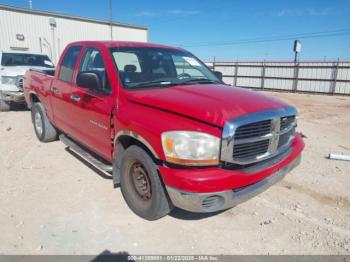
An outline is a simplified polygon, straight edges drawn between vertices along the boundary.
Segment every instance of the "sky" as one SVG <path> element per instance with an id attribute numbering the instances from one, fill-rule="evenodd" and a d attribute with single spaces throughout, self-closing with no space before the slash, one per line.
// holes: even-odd
<path id="1" fill-rule="evenodd" d="M 113 21 L 147 26 L 149 30 L 149 42 L 182 47 L 190 51 L 203 60 L 227 61 L 240 60 L 290 60 L 294 59 L 293 46 L 294 39 L 300 39 L 302 46 L 299 60 L 350 60 L 350 0 L 243 0 L 179 0 L 175 1 L 167 0 L 113 0 Z M 34 9 L 63 13 L 106 20 L 109 19 L 109 0 L 91 0 L 87 1 L 69 0 L 50 1 L 44 0 L 32 0 Z M 20 0 L 4 1 L 0 0 L 0 4 L 28 7 L 28 0 Z"/>

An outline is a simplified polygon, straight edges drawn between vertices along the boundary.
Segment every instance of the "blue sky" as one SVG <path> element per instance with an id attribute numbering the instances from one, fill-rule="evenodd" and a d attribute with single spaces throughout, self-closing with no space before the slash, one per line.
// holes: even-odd
<path id="1" fill-rule="evenodd" d="M 146 25 L 149 29 L 149 41 L 159 43 L 184 47 L 204 60 L 210 60 L 215 56 L 217 60 L 289 60 L 293 58 L 292 48 L 294 36 L 302 34 L 310 36 L 310 33 L 323 32 L 327 34 L 345 34 L 329 37 L 301 39 L 302 47 L 301 60 L 350 59 L 350 0 L 344 0 L 264 0 L 180 0 L 176 1 L 164 0 L 113 0 L 113 20 L 133 24 Z M 33 0 L 33 9 L 45 10 L 102 19 L 108 19 L 108 0 L 73 1 L 69 0 L 50 1 L 44 0 Z M 28 6 L 28 0 L 14 0 L 10 1 L 0 1 L 0 3 L 24 7 Z M 249 43 L 245 40 L 257 39 L 262 40 L 271 40 L 278 38 L 292 38 L 282 41 L 255 42 Z"/>

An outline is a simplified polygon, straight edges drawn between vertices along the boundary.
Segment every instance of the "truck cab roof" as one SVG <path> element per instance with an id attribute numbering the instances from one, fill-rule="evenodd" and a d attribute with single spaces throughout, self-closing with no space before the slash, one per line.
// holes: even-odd
<path id="1" fill-rule="evenodd" d="M 154 43 L 139 42 L 125 41 L 76 41 L 78 42 L 73 42 L 68 45 L 68 46 L 79 45 L 85 45 L 87 44 L 104 46 L 108 48 L 119 47 L 142 47 L 159 48 L 163 48 L 179 50 L 184 50 L 184 49 L 177 47 L 168 46 Z"/>

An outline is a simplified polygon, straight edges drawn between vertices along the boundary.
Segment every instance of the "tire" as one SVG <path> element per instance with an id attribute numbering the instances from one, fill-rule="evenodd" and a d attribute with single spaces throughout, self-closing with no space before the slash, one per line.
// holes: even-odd
<path id="1" fill-rule="evenodd" d="M 11 107 L 10 108 L 10 103 L 3 100 L 2 92 L 0 90 L 0 112 L 5 112 L 9 111 Z"/>
<path id="2" fill-rule="evenodd" d="M 1 99 L 0 100 L 0 112 L 5 112 L 10 111 L 10 104 L 7 102 Z"/>
<path id="3" fill-rule="evenodd" d="M 34 103 L 32 106 L 31 110 L 32 120 L 36 136 L 42 142 L 51 142 L 57 140 L 57 131 L 53 125 L 51 123 L 47 117 L 43 105 L 40 103 Z"/>
<path id="4" fill-rule="evenodd" d="M 121 172 L 120 185 L 122 194 L 130 209 L 139 216 L 147 220 L 156 220 L 166 215 L 174 208 L 168 198 L 158 173 L 157 167 L 151 157 L 140 147 L 132 145 L 124 152 L 121 168 Z"/>

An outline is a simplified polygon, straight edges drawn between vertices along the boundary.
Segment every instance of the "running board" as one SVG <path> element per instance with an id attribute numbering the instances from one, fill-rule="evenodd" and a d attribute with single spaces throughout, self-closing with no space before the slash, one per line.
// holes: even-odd
<path id="1" fill-rule="evenodd" d="M 63 134 L 62 133 L 59 137 L 59 138 L 64 144 L 76 153 L 89 163 L 104 172 L 111 173 L 113 169 L 112 165 L 107 165 L 109 164 L 104 163 L 88 151 L 69 138 Z"/>

